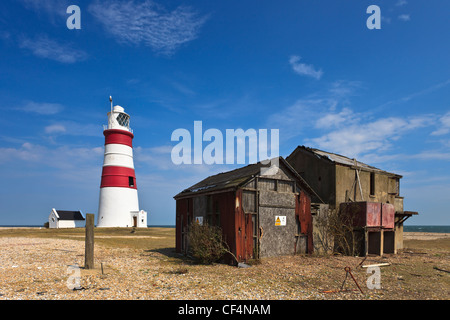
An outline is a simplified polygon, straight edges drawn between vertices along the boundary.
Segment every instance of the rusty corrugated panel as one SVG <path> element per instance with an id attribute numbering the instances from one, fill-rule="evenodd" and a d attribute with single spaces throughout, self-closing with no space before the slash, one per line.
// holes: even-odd
<path id="1" fill-rule="evenodd" d="M 382 218 L 382 227 L 385 228 L 393 229 L 394 228 L 395 218 L 395 208 L 393 204 L 389 204 L 385 203 L 387 204 L 382 204 L 381 214 Z"/>
<path id="2" fill-rule="evenodd" d="M 311 209 L 311 197 L 302 190 L 296 200 L 296 215 L 300 223 L 300 232 L 305 235 L 307 235 L 307 249 L 309 254 L 312 254 L 314 250 L 313 241 L 313 231 Z"/>
<path id="3" fill-rule="evenodd" d="M 371 202 L 365 202 L 364 206 L 364 203 L 362 203 L 362 209 L 365 205 L 365 212 L 363 211 L 360 213 L 363 215 L 363 219 L 365 214 L 365 221 L 366 221 L 365 226 L 370 227 L 380 227 L 381 225 L 381 203 Z"/>
<path id="4" fill-rule="evenodd" d="M 234 251 L 232 251 L 236 257 L 240 261 L 246 261 L 253 257 L 253 226 L 252 221 L 251 214 L 245 214 L 243 207 L 243 189 L 238 189 L 235 194 L 233 193 L 229 193 L 229 204 L 234 205 L 234 219 L 230 219 L 224 222 L 223 228 L 233 229 L 234 233 Z M 229 224 L 234 221 L 233 225 Z M 232 195 L 235 198 L 231 198 Z"/>
<path id="5" fill-rule="evenodd" d="M 347 223 L 356 227 L 381 227 L 381 203 L 357 202 L 347 202 L 345 203 L 341 203 L 340 207 L 341 213 L 347 220 Z"/>
<path id="6" fill-rule="evenodd" d="M 244 211 L 242 208 L 242 189 L 238 189 L 236 192 L 235 201 L 236 206 L 235 207 L 235 228 L 236 250 L 236 256 L 239 261 L 245 260 L 246 256 L 245 243 L 245 216 Z"/>
<path id="7" fill-rule="evenodd" d="M 394 228 L 395 207 L 391 204 L 386 203 L 370 202 L 349 202 L 340 204 L 340 209 L 342 214 L 349 219 L 349 221 L 356 227 L 381 227 L 385 228 L 390 229 Z"/>
<path id="8" fill-rule="evenodd" d="M 236 200 L 236 196 L 234 191 L 229 191 L 212 195 L 212 199 L 213 203 L 217 203 L 220 213 L 220 226 L 222 230 L 222 235 L 224 240 L 232 253 L 237 256 L 238 252 L 237 251 L 238 241 L 235 236 L 236 232 L 235 233 Z"/>

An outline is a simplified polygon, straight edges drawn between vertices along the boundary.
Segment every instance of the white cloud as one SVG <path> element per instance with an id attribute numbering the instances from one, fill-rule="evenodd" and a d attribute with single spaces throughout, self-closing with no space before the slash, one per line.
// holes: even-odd
<path id="1" fill-rule="evenodd" d="M 27 102 L 22 106 L 13 109 L 18 110 L 26 112 L 35 113 L 45 115 L 51 115 L 56 114 L 60 112 L 64 109 L 64 106 L 60 104 L 56 103 L 50 103 L 42 102 L 44 103 L 30 101 L 28 102 Z"/>
<path id="2" fill-rule="evenodd" d="M 312 98 L 308 99 L 299 99 L 293 104 L 269 116 L 268 121 L 268 127 L 278 129 L 280 129 L 280 139 L 287 139 L 298 136 L 305 131 L 306 128 L 314 127 L 314 126 L 320 118 L 326 114 L 327 110 L 334 110 L 338 104 L 338 100 L 333 98 Z"/>
<path id="3" fill-rule="evenodd" d="M 21 48 L 29 49 L 35 56 L 69 64 L 73 63 L 87 59 L 88 55 L 84 51 L 76 49 L 66 44 L 62 44 L 55 41 L 51 39 L 46 36 L 40 36 L 34 39 L 27 38 L 25 37 L 21 39 L 19 44 Z"/>
<path id="4" fill-rule="evenodd" d="M 66 132 L 66 128 L 62 125 L 56 124 L 52 125 L 50 125 L 45 127 L 45 132 L 49 134 L 60 133 L 64 133 Z"/>
<path id="5" fill-rule="evenodd" d="M 450 112 L 448 112 L 440 118 L 439 121 L 441 125 L 441 127 L 431 133 L 433 135 L 437 136 L 446 134 L 450 132 Z"/>
<path id="6" fill-rule="evenodd" d="M 352 125 L 361 115 L 353 111 L 350 107 L 349 97 L 357 95 L 357 90 L 363 87 L 362 83 L 358 81 L 351 81 L 339 80 L 332 83 L 322 91 L 297 100 L 291 105 L 273 114 L 269 116 L 267 122 L 268 127 L 280 129 L 280 139 L 289 139 L 306 133 L 306 129 L 328 130 L 339 127 L 341 125 Z"/>
<path id="7" fill-rule="evenodd" d="M 13 148 L 0 148 L 0 163 L 11 162 L 19 165 L 18 161 L 21 161 L 22 163 L 35 164 L 42 166 L 42 168 L 48 167 L 55 168 L 71 168 L 75 169 L 84 166 L 96 165 L 101 167 L 101 158 L 103 154 L 103 147 L 86 148 L 63 146 L 55 148 L 50 148 L 43 145 L 26 142 L 19 147 Z"/>
<path id="8" fill-rule="evenodd" d="M 357 90 L 362 88 L 363 84 L 359 81 L 355 81 L 337 80 L 331 84 L 331 86 L 329 90 L 329 93 L 336 97 L 341 97 L 348 98 L 349 96 L 353 96 Z"/>
<path id="9" fill-rule="evenodd" d="M 346 124 L 350 124 L 354 121 L 355 117 L 353 113 L 353 111 L 348 108 L 345 108 L 341 111 L 336 113 L 332 112 L 325 114 L 318 119 L 315 123 L 315 127 L 318 128 L 327 128 L 336 127 L 346 123 Z"/>
<path id="10" fill-rule="evenodd" d="M 180 46 L 197 38 L 200 29 L 207 19 L 207 16 L 200 17 L 191 7 L 185 6 L 179 6 L 171 12 L 166 11 L 163 7 L 149 0 L 138 3 L 134 1 L 101 1 L 97 0 L 88 7 L 89 12 L 101 23 L 107 32 L 114 36 L 119 43 L 135 45 L 143 45 L 151 47 L 156 52 L 169 55 L 174 53 Z"/>
<path id="11" fill-rule="evenodd" d="M 389 25 L 392 21 L 392 18 L 390 17 L 388 17 L 384 15 L 381 16 L 381 21 L 384 23 L 388 23 Z"/>
<path id="12" fill-rule="evenodd" d="M 303 64 L 305 63 L 299 63 L 302 57 L 294 55 L 290 57 L 289 62 L 293 69 L 297 74 L 309 76 L 314 78 L 318 80 L 322 77 L 323 73 L 322 70 L 315 70 L 313 65 Z"/>
<path id="13" fill-rule="evenodd" d="M 268 120 L 268 127 L 280 129 L 280 138 L 286 140 L 294 138 L 298 139 L 297 144 L 303 144 L 352 157 L 362 158 L 376 154 L 376 162 L 382 162 L 396 159 L 397 153 L 393 154 L 394 147 L 398 145 L 400 139 L 404 139 L 409 134 L 421 128 L 435 128 L 439 117 L 434 114 L 425 114 L 387 117 L 383 115 L 376 115 L 372 110 L 360 111 L 351 107 L 350 97 L 357 94 L 356 89 L 362 87 L 361 83 L 339 82 L 331 85 L 321 93 L 314 94 L 305 99 L 299 99 L 293 104 L 271 115 Z M 443 134 L 450 131 L 450 112 L 439 119 L 443 128 L 438 128 L 434 135 Z M 446 157 L 446 155 L 434 154 L 435 157 Z M 425 155 L 417 158 L 424 159 Z"/>
<path id="14" fill-rule="evenodd" d="M 409 14 L 402 14 L 398 16 L 398 19 L 402 21 L 410 21 L 410 19 L 411 19 Z"/>
<path id="15" fill-rule="evenodd" d="M 411 157 L 422 160 L 443 160 L 450 161 L 450 152 L 430 151 L 424 151 Z"/>
<path id="16" fill-rule="evenodd" d="M 427 116 L 420 116 L 416 117 L 403 118 L 393 117 L 381 118 L 374 120 L 366 120 L 363 118 L 353 124 L 349 125 L 345 123 L 337 129 L 331 131 L 320 137 L 309 140 L 319 147 L 327 151 L 331 151 L 352 157 L 356 157 L 366 153 L 376 151 L 379 153 L 391 149 L 393 142 L 397 140 L 412 130 L 424 127 L 430 124 L 430 118 Z"/>
<path id="17" fill-rule="evenodd" d="M 38 0 L 40 1 L 32 0 L 18 0 L 23 4 L 25 8 L 35 11 L 39 14 L 44 13 L 52 19 L 56 17 L 60 19 L 67 19 L 66 9 L 69 5 L 69 0 Z"/>
<path id="18" fill-rule="evenodd" d="M 402 6 L 407 4 L 407 1 L 405 0 L 399 0 L 398 2 L 397 0 L 396 6 Z"/>
<path id="19" fill-rule="evenodd" d="M 44 129 L 45 133 L 50 134 L 63 134 L 75 136 L 102 136 L 102 127 L 97 124 L 81 123 L 73 121 L 69 121 L 65 120 L 66 121 L 60 121 L 47 126 Z"/>
<path id="20" fill-rule="evenodd" d="M 419 91 L 410 94 L 397 99 L 391 100 L 377 107 L 380 110 L 392 105 L 394 105 L 404 103 L 416 98 L 436 91 L 442 88 L 444 88 L 450 85 L 450 79 L 447 79 L 447 80 Z"/>

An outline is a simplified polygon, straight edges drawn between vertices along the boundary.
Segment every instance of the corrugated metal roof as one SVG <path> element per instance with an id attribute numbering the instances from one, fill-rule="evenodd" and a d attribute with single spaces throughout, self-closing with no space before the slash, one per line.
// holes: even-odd
<path id="1" fill-rule="evenodd" d="M 175 196 L 175 199 L 181 196 L 194 193 L 209 192 L 218 190 L 231 189 L 237 188 L 261 173 L 261 168 L 268 166 L 260 162 L 248 165 L 244 167 L 211 176 L 184 190 Z M 307 191 L 311 195 L 315 195 L 315 193 L 311 187 L 307 183 L 292 167 L 283 157 L 279 157 L 279 164 L 281 164 L 288 168 L 300 183 L 301 187 Z"/>
<path id="2" fill-rule="evenodd" d="M 393 176 L 401 177 L 402 176 L 391 172 L 385 171 L 375 167 L 359 161 L 353 158 L 353 159 L 345 156 L 329 152 L 313 148 L 302 146 L 297 147 L 301 148 L 311 152 L 320 157 L 322 157 L 339 164 L 352 167 L 356 167 L 359 169 L 363 170 L 376 172 L 383 173 L 390 175 L 395 175 Z"/>
<path id="3" fill-rule="evenodd" d="M 250 179 L 259 173 L 262 166 L 260 162 L 255 164 L 251 164 L 244 167 L 210 176 L 188 188 L 184 190 L 174 197 L 177 197 L 183 194 L 190 193 L 202 192 L 226 189 L 229 188 L 234 188 L 238 186 L 242 183 Z"/>

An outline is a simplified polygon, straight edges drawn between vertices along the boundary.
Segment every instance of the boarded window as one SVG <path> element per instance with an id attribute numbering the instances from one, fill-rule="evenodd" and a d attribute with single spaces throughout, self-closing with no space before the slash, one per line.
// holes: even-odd
<path id="1" fill-rule="evenodd" d="M 243 206 L 244 212 L 248 213 L 251 212 L 256 212 L 256 192 L 254 191 L 250 191 L 244 190 L 243 193 Z"/>
<path id="2" fill-rule="evenodd" d="M 275 191 L 276 189 L 276 181 L 272 179 L 260 179 L 258 182 L 258 188 L 261 190 Z"/>
<path id="3" fill-rule="evenodd" d="M 289 181 L 279 180 L 278 183 L 278 191 L 281 192 L 294 192 L 294 185 L 293 181 Z"/>
<path id="4" fill-rule="evenodd" d="M 390 178 L 389 181 L 388 190 L 389 194 L 397 195 L 398 197 L 399 193 L 399 179 L 397 178 Z"/>

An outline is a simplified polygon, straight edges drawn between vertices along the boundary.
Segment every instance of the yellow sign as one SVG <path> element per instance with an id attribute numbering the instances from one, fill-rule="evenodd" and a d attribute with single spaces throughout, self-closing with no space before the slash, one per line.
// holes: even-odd
<path id="1" fill-rule="evenodd" d="M 275 216 L 275 226 L 286 226 L 286 216 Z"/>
<path id="2" fill-rule="evenodd" d="M 199 224 L 199 225 L 203 225 L 203 218 L 202 216 L 199 216 L 195 217 L 195 222 Z"/>
<path id="3" fill-rule="evenodd" d="M 281 225 L 281 221 L 279 217 L 277 217 L 275 222 L 275 226 L 280 226 Z"/>

